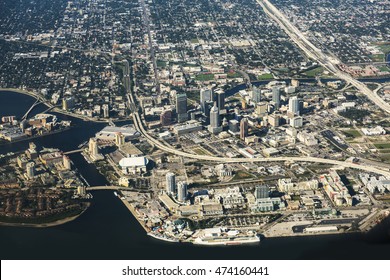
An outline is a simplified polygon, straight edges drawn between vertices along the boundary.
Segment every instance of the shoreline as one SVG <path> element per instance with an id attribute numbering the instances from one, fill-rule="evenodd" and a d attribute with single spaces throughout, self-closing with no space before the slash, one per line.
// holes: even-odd
<path id="1" fill-rule="evenodd" d="M 12 92 L 27 95 L 36 99 L 37 100 L 41 101 L 45 106 L 49 108 L 53 106 L 44 98 L 38 94 L 35 93 L 31 91 L 15 88 L 0 88 L 0 92 Z M 97 123 L 108 123 L 109 119 L 105 120 L 94 119 L 86 116 L 84 116 L 74 113 L 69 112 L 58 108 L 59 107 L 55 107 L 50 110 L 53 112 L 79 119 L 85 121 L 87 121 Z M 111 119 L 113 121 L 125 121 L 128 119 L 121 120 L 115 119 Z"/>
<path id="2" fill-rule="evenodd" d="M 120 199 L 122 198 L 118 195 L 117 194 L 118 199 L 125 205 L 133 216 L 138 222 L 148 235 L 148 233 L 152 231 L 146 227 L 138 218 L 138 214 L 137 216 L 134 207 L 125 199 Z"/>
<path id="3" fill-rule="evenodd" d="M 47 133 L 40 135 L 31 136 L 31 137 L 28 136 L 24 138 L 15 140 L 14 141 L 10 141 L 2 139 L 3 140 L 7 142 L 3 143 L 0 143 L 0 146 L 17 143 L 22 142 L 39 138 L 56 134 L 72 129 L 72 126 L 68 127 L 67 127 L 60 129 Z"/>
<path id="4" fill-rule="evenodd" d="M 0 226 L 16 227 L 20 227 L 39 228 L 45 228 L 52 227 L 64 224 L 75 220 L 79 217 L 90 207 L 90 203 L 88 203 L 87 207 L 82 211 L 79 214 L 51 222 L 45 223 L 19 223 L 1 222 L 0 220 Z"/>

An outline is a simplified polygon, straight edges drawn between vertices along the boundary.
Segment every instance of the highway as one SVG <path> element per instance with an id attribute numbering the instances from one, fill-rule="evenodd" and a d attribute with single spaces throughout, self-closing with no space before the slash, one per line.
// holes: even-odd
<path id="1" fill-rule="evenodd" d="M 390 113 L 390 105 L 378 96 L 377 93 L 371 90 L 363 83 L 355 79 L 348 74 L 338 69 L 337 65 L 341 62 L 333 56 L 325 54 L 308 40 L 298 28 L 291 24 L 284 14 L 279 11 L 276 7 L 267 0 L 255 0 L 261 6 L 265 13 L 277 23 L 301 49 L 306 55 L 316 61 L 330 72 L 341 79 L 351 84 L 381 109 L 387 113 Z"/>

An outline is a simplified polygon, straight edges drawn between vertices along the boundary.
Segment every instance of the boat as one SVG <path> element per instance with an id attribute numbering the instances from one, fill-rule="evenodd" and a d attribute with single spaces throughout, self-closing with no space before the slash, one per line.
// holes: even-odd
<path id="1" fill-rule="evenodd" d="M 211 246 L 220 245 L 238 245 L 256 243 L 260 243 L 260 236 L 252 231 L 245 232 L 240 232 L 236 230 L 228 230 L 220 228 L 212 228 L 203 230 L 199 233 L 198 237 L 194 239 L 193 243 L 199 245 L 207 245 Z"/>
<path id="2" fill-rule="evenodd" d="M 118 196 L 118 193 L 115 191 L 113 192 L 115 196 Z"/>

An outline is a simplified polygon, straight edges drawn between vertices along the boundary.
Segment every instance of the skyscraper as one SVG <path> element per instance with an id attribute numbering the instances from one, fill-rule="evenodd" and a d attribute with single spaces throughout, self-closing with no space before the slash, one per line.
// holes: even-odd
<path id="1" fill-rule="evenodd" d="M 90 138 L 89 143 L 89 153 L 92 158 L 95 158 L 98 154 L 98 147 L 96 138 Z"/>
<path id="2" fill-rule="evenodd" d="M 67 170 L 71 170 L 71 163 L 69 157 L 67 155 L 63 155 L 63 164 L 65 169 Z"/>
<path id="3" fill-rule="evenodd" d="M 243 118 L 242 120 L 241 118 L 240 127 L 240 139 L 245 140 L 245 139 L 248 135 L 248 122 L 247 118 Z"/>
<path id="4" fill-rule="evenodd" d="M 259 88 L 255 86 L 253 86 L 252 95 L 251 99 L 252 99 L 253 102 L 258 103 L 261 101 L 261 92 L 260 88 Z"/>
<path id="5" fill-rule="evenodd" d="M 105 118 L 109 118 L 109 105 L 107 104 L 103 104 L 102 107 L 103 113 L 103 117 Z"/>
<path id="6" fill-rule="evenodd" d="M 276 86 L 272 88 L 272 101 L 274 102 L 276 110 L 277 109 L 280 107 L 280 100 L 281 102 L 280 93 L 280 88 Z"/>
<path id="7" fill-rule="evenodd" d="M 121 132 L 117 132 L 115 135 L 115 144 L 119 147 L 121 147 L 125 142 L 125 137 Z"/>
<path id="8" fill-rule="evenodd" d="M 225 109 L 224 111 L 225 105 L 225 92 L 221 91 L 222 92 L 217 92 L 217 106 L 219 110 L 219 112 L 224 113 L 225 113 Z"/>
<path id="9" fill-rule="evenodd" d="M 211 108 L 210 113 L 210 120 L 209 131 L 214 134 L 218 133 L 222 131 L 222 127 L 219 125 L 220 121 L 219 116 L 219 111 L 215 101 L 213 108 Z"/>
<path id="10" fill-rule="evenodd" d="M 206 103 L 207 101 L 211 101 L 212 99 L 212 90 L 207 88 L 200 90 L 200 103 L 202 112 L 205 113 Z"/>
<path id="11" fill-rule="evenodd" d="M 170 172 L 166 174 L 166 192 L 169 194 L 174 194 L 176 190 L 176 183 L 175 174 L 171 172 Z"/>
<path id="12" fill-rule="evenodd" d="M 299 115 L 300 112 L 299 99 L 295 96 L 289 99 L 289 111 L 295 114 Z"/>
<path id="13" fill-rule="evenodd" d="M 178 122 L 183 122 L 187 121 L 188 117 L 187 110 L 187 97 L 185 93 L 181 93 L 183 94 L 177 94 L 176 97 L 176 108 L 177 118 Z"/>
<path id="14" fill-rule="evenodd" d="M 31 179 L 35 176 L 35 163 L 33 162 L 28 162 L 26 165 L 26 170 L 27 176 L 30 180 Z"/>
<path id="15" fill-rule="evenodd" d="M 160 115 L 160 122 L 162 126 L 166 126 L 171 124 L 172 120 L 172 111 L 170 110 L 167 110 L 163 111 Z"/>
<path id="16" fill-rule="evenodd" d="M 269 196 L 269 186 L 267 185 L 258 185 L 260 186 L 256 186 L 255 191 L 255 198 L 257 199 L 261 199 L 268 198 Z"/>
<path id="17" fill-rule="evenodd" d="M 183 181 L 179 181 L 181 182 L 178 182 L 177 186 L 178 192 L 178 196 L 177 194 L 178 201 L 183 202 L 186 200 L 187 194 L 187 182 Z"/>

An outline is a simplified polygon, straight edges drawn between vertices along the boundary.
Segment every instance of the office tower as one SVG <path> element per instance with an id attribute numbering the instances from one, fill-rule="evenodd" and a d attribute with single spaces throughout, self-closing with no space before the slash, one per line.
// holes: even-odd
<path id="1" fill-rule="evenodd" d="M 222 111 L 224 114 L 225 112 L 224 110 L 225 106 L 225 92 L 217 92 L 217 106 L 219 110 L 220 113 Z"/>
<path id="2" fill-rule="evenodd" d="M 256 105 L 256 109 L 255 111 L 258 116 L 261 117 L 267 114 L 267 110 L 268 104 L 265 102 L 261 102 L 257 104 Z"/>
<path id="3" fill-rule="evenodd" d="M 205 111 L 204 113 L 207 118 L 211 117 L 210 116 L 210 111 L 214 104 L 214 102 L 212 101 L 206 101 L 205 106 Z"/>
<path id="4" fill-rule="evenodd" d="M 171 124 L 172 122 L 172 111 L 170 110 L 167 110 L 163 111 L 160 115 L 160 122 L 162 126 L 166 126 Z"/>
<path id="5" fill-rule="evenodd" d="M 290 126 L 296 128 L 302 127 L 303 125 L 303 118 L 300 116 L 296 116 L 298 117 L 291 118 L 290 121 Z"/>
<path id="6" fill-rule="evenodd" d="M 215 101 L 213 108 L 211 108 L 210 113 L 210 120 L 209 131 L 214 134 L 218 133 L 222 131 L 222 127 L 219 124 L 220 120 L 219 119 L 219 111 Z"/>
<path id="7" fill-rule="evenodd" d="M 169 194 L 174 194 L 176 190 L 176 183 L 175 174 L 171 172 L 170 172 L 166 174 L 166 192 Z"/>
<path id="8" fill-rule="evenodd" d="M 122 146 L 125 142 L 125 137 L 121 132 L 117 132 L 115 135 L 115 143 L 118 147 Z"/>
<path id="9" fill-rule="evenodd" d="M 178 196 L 177 194 L 178 201 L 183 202 L 186 200 L 187 194 L 187 182 L 181 181 L 177 183 Z"/>
<path id="10" fill-rule="evenodd" d="M 241 118 L 240 127 L 240 139 L 245 140 L 245 139 L 248 135 L 248 122 L 247 118 L 243 118 L 242 120 Z"/>
<path id="11" fill-rule="evenodd" d="M 277 109 L 280 107 L 281 98 L 280 97 L 280 88 L 275 86 L 275 87 L 272 88 L 272 101 L 274 102 L 276 110 Z"/>
<path id="12" fill-rule="evenodd" d="M 89 143 L 89 153 L 91 157 L 95 158 L 98 154 L 98 146 L 96 138 L 90 138 Z"/>
<path id="13" fill-rule="evenodd" d="M 103 117 L 105 118 L 109 118 L 109 105 L 107 104 L 103 104 L 102 107 L 103 113 Z"/>
<path id="14" fill-rule="evenodd" d="M 234 134 L 239 133 L 240 131 L 239 122 L 236 120 L 234 119 L 229 121 L 229 132 L 233 133 Z"/>
<path id="15" fill-rule="evenodd" d="M 299 99 L 295 96 L 289 99 L 289 111 L 295 114 L 299 115 L 300 112 Z"/>
<path id="16" fill-rule="evenodd" d="M 278 127 L 280 124 L 280 116 L 275 114 L 270 115 L 268 116 L 268 120 L 269 124 L 273 127 Z"/>
<path id="17" fill-rule="evenodd" d="M 66 170 L 71 170 L 71 163 L 69 157 L 67 155 L 63 155 L 63 165 Z"/>
<path id="18" fill-rule="evenodd" d="M 187 110 L 187 97 L 185 93 L 181 93 L 183 94 L 177 94 L 176 97 L 176 107 L 177 119 L 179 123 L 187 121 L 188 117 Z"/>
<path id="19" fill-rule="evenodd" d="M 259 88 L 255 86 L 254 85 L 252 92 L 252 96 L 251 98 L 253 102 L 258 103 L 261 101 L 261 92 L 260 88 Z"/>
<path id="20" fill-rule="evenodd" d="M 75 104 L 75 101 L 73 97 L 64 97 L 63 99 L 62 106 L 63 110 L 68 110 L 73 108 Z"/>
<path id="21" fill-rule="evenodd" d="M 268 198 L 269 196 L 269 186 L 265 185 L 258 185 L 260 186 L 256 186 L 255 191 L 255 197 L 257 200 L 260 199 Z"/>
<path id="22" fill-rule="evenodd" d="M 212 101 L 212 90 L 207 88 L 200 90 L 200 103 L 202 112 L 205 113 L 206 106 L 206 102 L 208 101 Z"/>
<path id="23" fill-rule="evenodd" d="M 26 165 L 26 170 L 27 176 L 30 180 L 31 179 L 35 176 L 35 163 L 33 162 L 28 162 Z"/>

